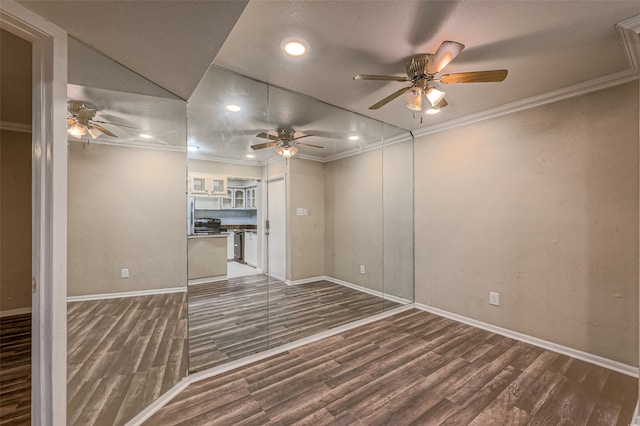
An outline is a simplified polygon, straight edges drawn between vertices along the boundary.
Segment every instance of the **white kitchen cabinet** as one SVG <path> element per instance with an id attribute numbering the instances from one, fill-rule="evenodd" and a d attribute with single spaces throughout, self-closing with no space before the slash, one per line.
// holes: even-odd
<path id="1" fill-rule="evenodd" d="M 194 206 L 196 210 L 217 210 L 221 208 L 221 201 L 220 197 L 194 197 L 195 202 Z"/>
<path id="2" fill-rule="evenodd" d="M 253 231 L 244 231 L 244 260 L 246 264 L 253 267 L 257 267 L 257 233 L 254 229 Z"/>
<path id="3" fill-rule="evenodd" d="M 246 208 L 249 209 L 256 209 L 257 207 L 256 196 L 257 188 L 255 185 L 254 187 L 250 187 L 245 189 L 246 197 Z"/>
<path id="4" fill-rule="evenodd" d="M 244 209 L 245 207 L 245 189 L 241 188 L 234 188 L 233 191 L 233 208 L 238 209 Z"/>
<path id="5" fill-rule="evenodd" d="M 220 176 L 208 176 L 209 187 L 209 191 L 210 195 L 226 195 L 227 191 L 227 178 Z"/>
<path id="6" fill-rule="evenodd" d="M 233 260 L 235 255 L 234 250 L 234 234 L 235 233 L 231 232 L 227 235 L 227 259 L 229 260 Z"/>
<path id="7" fill-rule="evenodd" d="M 190 194 L 194 194 L 209 196 L 224 196 L 227 192 L 227 177 L 202 173 L 189 173 L 188 180 L 188 189 Z"/>
<path id="8" fill-rule="evenodd" d="M 190 174 L 188 180 L 189 192 L 192 194 L 200 194 L 207 195 L 208 193 L 207 176 L 199 174 Z"/>
<path id="9" fill-rule="evenodd" d="M 224 209 L 229 209 L 233 208 L 233 193 L 232 189 L 227 189 L 225 198 L 224 196 L 221 201 L 223 210 Z"/>

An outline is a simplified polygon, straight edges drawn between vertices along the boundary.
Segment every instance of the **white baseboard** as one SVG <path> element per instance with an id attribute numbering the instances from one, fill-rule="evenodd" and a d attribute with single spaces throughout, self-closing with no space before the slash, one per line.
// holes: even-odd
<path id="1" fill-rule="evenodd" d="M 348 282 L 333 277 L 325 276 L 318 276 L 292 281 L 288 280 L 284 282 L 288 285 L 297 285 L 320 281 L 324 280 L 336 284 L 379 297 L 383 299 L 388 300 L 402 304 L 409 304 L 414 303 L 410 300 L 406 299 L 386 293 Z"/>
<path id="2" fill-rule="evenodd" d="M 174 287 L 172 288 L 166 288 L 146 290 L 100 294 L 96 294 L 76 296 L 71 296 L 67 297 L 67 302 L 87 301 L 117 298 L 132 297 L 161 294 L 170 293 L 178 293 L 187 291 L 187 287 Z"/>
<path id="3" fill-rule="evenodd" d="M 415 302 L 414 306 L 419 309 L 479 328 L 520 341 L 581 360 L 610 369 L 635 378 L 639 377 L 639 368 L 602 357 L 558 344 L 490 324 L 460 315 Z"/>
<path id="4" fill-rule="evenodd" d="M 285 284 L 290 285 L 298 285 L 325 280 L 327 280 L 327 276 L 315 276 L 317 277 L 312 277 L 298 280 L 290 281 L 292 280 L 287 280 L 286 279 Z"/>
<path id="5" fill-rule="evenodd" d="M 8 317 L 11 316 L 27 314 L 32 312 L 32 308 L 30 307 L 26 307 L 24 308 L 20 308 L 8 310 L 0 311 L 0 318 Z"/>
<path id="6" fill-rule="evenodd" d="M 359 291 L 366 293 L 388 300 L 398 303 L 403 304 L 410 304 L 414 303 L 410 300 L 386 293 L 348 282 L 332 277 L 325 276 L 324 279 L 330 282 L 350 288 Z"/>
<path id="7" fill-rule="evenodd" d="M 176 385 L 126 423 L 126 426 L 136 426 L 141 425 L 170 401 L 189 385 L 247 365 L 299 347 L 305 345 L 336 335 L 360 326 L 392 316 L 413 308 L 411 304 L 402 306 L 356 321 L 310 336 L 255 354 L 236 360 L 199 372 L 190 375 L 184 378 Z"/>
<path id="8" fill-rule="evenodd" d="M 220 275 L 220 276 L 192 279 L 188 280 L 188 286 L 214 282 L 223 281 L 228 279 L 228 275 Z"/>
<path id="9" fill-rule="evenodd" d="M 640 399 L 639 399 L 636 405 L 632 419 L 632 424 L 631 422 L 630 426 L 640 426 Z"/>

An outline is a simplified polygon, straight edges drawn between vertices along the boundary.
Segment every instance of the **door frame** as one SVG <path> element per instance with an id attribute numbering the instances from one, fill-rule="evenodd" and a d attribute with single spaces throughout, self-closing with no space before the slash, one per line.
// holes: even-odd
<path id="1" fill-rule="evenodd" d="M 57 26 L 11 0 L 3 0 L 0 4 L 0 27 L 32 43 L 32 276 L 32 360 L 31 423 L 39 425 L 66 425 L 66 361 L 67 327 L 66 323 L 67 211 L 67 153 L 66 120 L 67 52 L 67 34 Z"/>
<path id="2" fill-rule="evenodd" d="M 270 217 L 269 206 L 269 197 L 271 196 L 271 192 L 269 189 L 269 184 L 278 181 L 282 181 L 284 185 L 283 194 L 285 202 L 283 208 L 284 214 L 283 223 L 284 223 L 282 239 L 283 251 L 283 259 L 284 267 L 282 272 L 283 276 L 281 277 L 273 274 L 269 267 L 270 255 L 270 239 L 271 233 L 270 228 L 264 227 L 264 241 L 263 246 L 264 250 L 263 261 L 263 270 L 266 271 L 267 276 L 286 282 L 287 276 L 287 267 L 288 263 L 287 258 L 287 251 L 288 247 L 287 240 L 287 220 L 286 216 L 287 208 L 287 183 L 286 174 L 278 174 L 265 179 L 265 189 L 266 194 L 264 208 L 265 213 L 264 219 L 268 221 Z"/>

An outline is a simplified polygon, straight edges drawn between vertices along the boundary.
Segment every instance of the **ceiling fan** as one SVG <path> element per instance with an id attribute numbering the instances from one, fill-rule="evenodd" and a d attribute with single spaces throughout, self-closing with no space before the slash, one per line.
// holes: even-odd
<path id="1" fill-rule="evenodd" d="M 108 124 L 140 130 L 142 129 L 130 126 L 104 121 L 94 119 L 97 109 L 92 105 L 83 101 L 69 100 L 67 103 L 68 114 L 67 121 L 68 128 L 67 133 L 77 138 L 80 138 L 88 133 L 94 139 L 103 134 L 108 136 L 117 138 L 118 136 L 100 124 Z"/>
<path id="2" fill-rule="evenodd" d="M 436 79 L 436 74 L 440 73 L 464 48 L 463 44 L 453 41 L 444 41 L 434 54 L 429 53 L 411 56 L 406 64 L 406 77 L 402 76 L 372 75 L 359 74 L 352 78 L 356 80 L 372 80 L 406 82 L 411 82 L 410 86 L 400 89 L 368 108 L 375 110 L 404 94 L 408 109 L 415 111 L 423 110 L 423 99 L 426 98 L 429 108 L 426 113 L 431 115 L 439 112 L 441 108 L 446 106 L 447 102 L 444 98 L 445 92 L 438 90 L 432 83 L 454 84 L 461 83 L 490 82 L 502 82 L 508 74 L 507 70 L 494 70 L 445 74 Z"/>
<path id="3" fill-rule="evenodd" d="M 298 152 L 298 148 L 294 145 L 302 145 L 317 148 L 324 148 L 321 146 L 300 142 L 297 140 L 307 137 L 315 135 L 298 133 L 300 136 L 296 136 L 295 130 L 289 129 L 279 128 L 276 132 L 262 133 L 257 134 L 256 137 L 265 138 L 271 141 L 250 146 L 253 150 L 257 150 L 275 146 L 276 153 L 284 157 L 292 157 Z"/>

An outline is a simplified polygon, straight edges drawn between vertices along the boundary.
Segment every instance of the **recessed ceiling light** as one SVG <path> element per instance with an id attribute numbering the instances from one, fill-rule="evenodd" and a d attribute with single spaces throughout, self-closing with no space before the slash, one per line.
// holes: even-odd
<path id="1" fill-rule="evenodd" d="M 144 139 L 152 139 L 152 135 L 146 133 L 142 133 L 138 135 L 140 136 L 140 137 Z"/>
<path id="2" fill-rule="evenodd" d="M 239 105 L 235 104 L 228 104 L 227 106 L 226 104 L 226 109 L 231 112 L 238 112 L 242 110 L 242 109 Z"/>
<path id="3" fill-rule="evenodd" d="M 253 154 L 246 154 L 246 158 L 253 158 L 256 156 Z"/>
<path id="4" fill-rule="evenodd" d="M 193 145 L 188 145 L 187 148 L 188 151 L 194 152 L 199 150 L 200 148 L 199 146 Z"/>
<path id="5" fill-rule="evenodd" d="M 434 115 L 439 113 L 440 112 L 440 108 L 430 108 L 425 111 L 425 114 L 430 115 Z"/>
<path id="6" fill-rule="evenodd" d="M 303 55 L 307 52 L 309 48 L 309 44 L 304 40 L 300 38 L 294 37 L 289 37 L 282 40 L 281 45 L 282 50 L 287 54 L 291 56 L 298 57 Z"/>
<path id="7" fill-rule="evenodd" d="M 354 141 L 359 140 L 359 136 L 356 135 L 352 135 L 351 137 L 350 135 L 348 139 L 352 141 Z"/>

